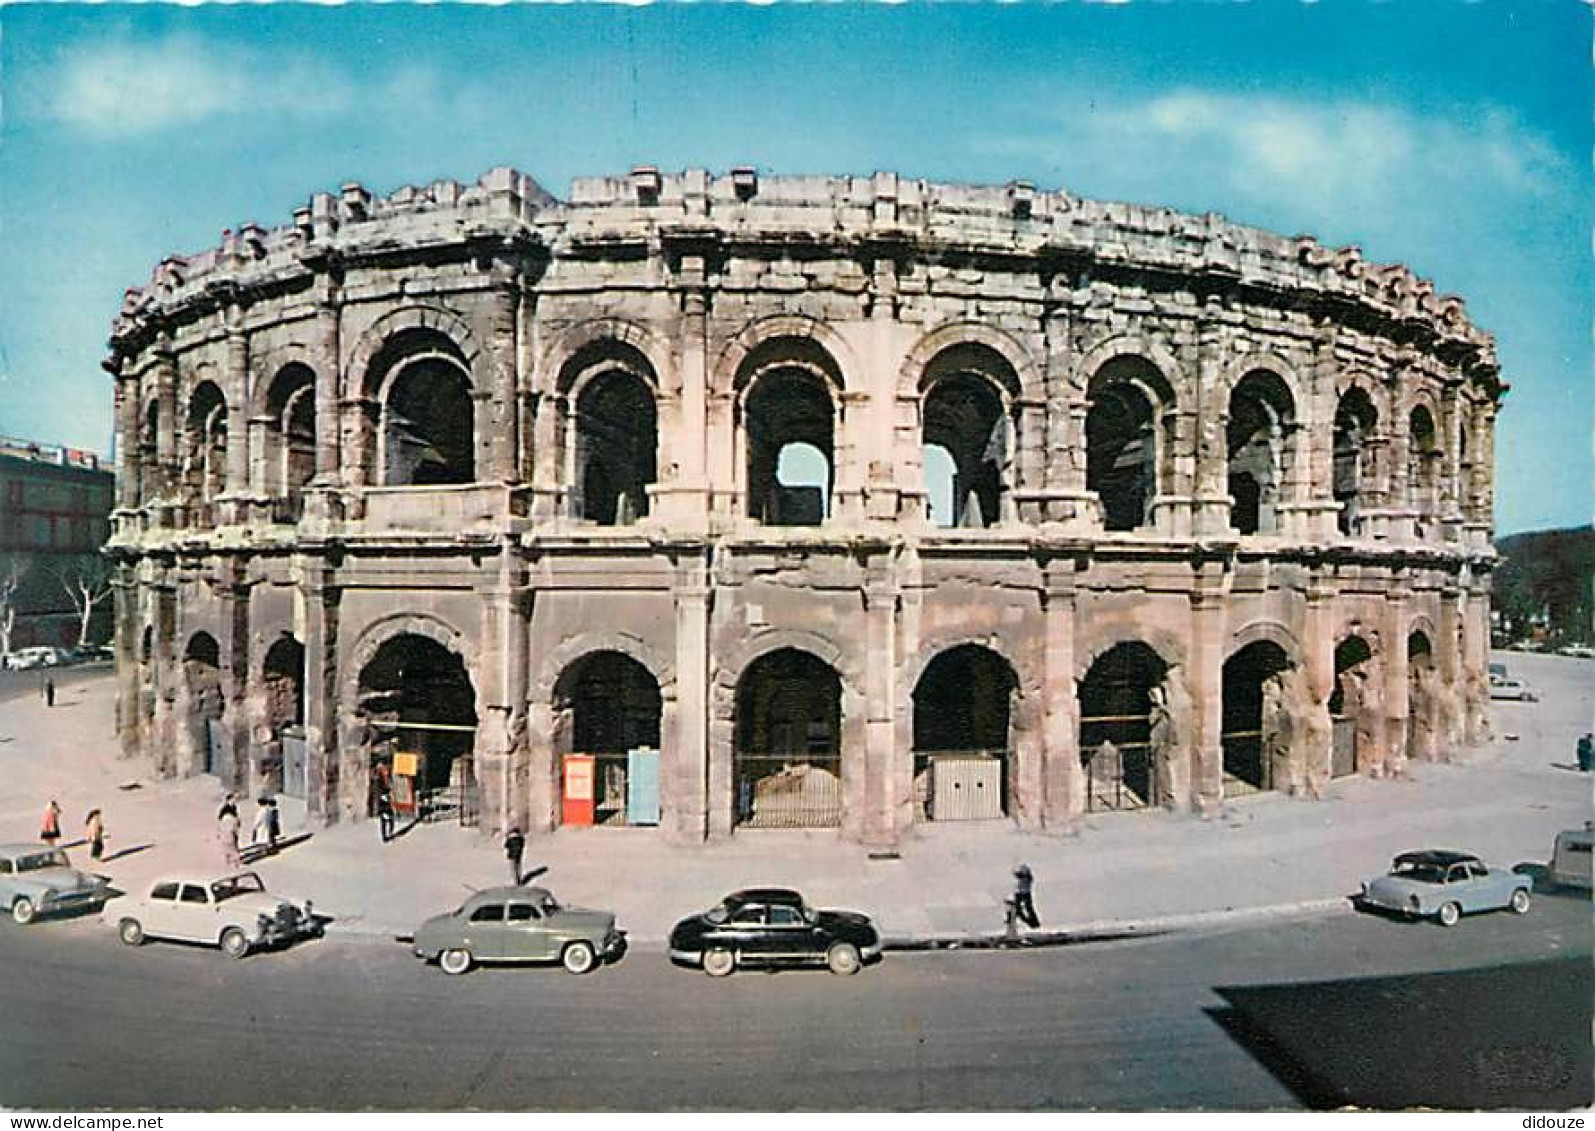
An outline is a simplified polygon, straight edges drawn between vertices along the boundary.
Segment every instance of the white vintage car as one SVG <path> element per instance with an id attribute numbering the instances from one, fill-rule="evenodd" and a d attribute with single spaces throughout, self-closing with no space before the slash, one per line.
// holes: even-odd
<path id="1" fill-rule="evenodd" d="M 106 909 L 104 918 L 115 921 L 121 940 L 132 947 L 152 938 L 187 941 L 219 946 L 229 957 L 240 959 L 254 949 L 277 945 L 320 934 L 320 928 L 308 900 L 302 907 L 268 893 L 258 874 L 247 872 L 212 880 L 187 877 L 162 879 L 154 884 L 146 895 Z"/>

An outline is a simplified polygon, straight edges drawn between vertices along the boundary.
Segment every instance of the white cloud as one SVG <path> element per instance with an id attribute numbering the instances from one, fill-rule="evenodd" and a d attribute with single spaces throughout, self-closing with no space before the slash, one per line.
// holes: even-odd
<path id="1" fill-rule="evenodd" d="M 309 56 L 272 57 L 239 45 L 189 36 L 176 36 L 146 43 L 114 39 L 72 48 L 62 60 L 50 99 L 52 115 L 73 128 L 95 134 L 145 134 L 191 126 L 223 115 L 238 114 L 310 117 L 340 112 L 351 103 L 351 83 L 341 71 Z"/>

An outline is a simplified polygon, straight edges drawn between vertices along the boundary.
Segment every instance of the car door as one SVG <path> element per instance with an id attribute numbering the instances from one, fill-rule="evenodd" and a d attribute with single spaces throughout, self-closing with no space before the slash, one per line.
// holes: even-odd
<path id="1" fill-rule="evenodd" d="M 513 901 L 508 903 L 504 931 L 504 959 L 516 961 L 540 961 L 553 957 L 550 934 L 540 909 L 528 902 Z"/>
<path id="2" fill-rule="evenodd" d="M 472 911 L 467 921 L 464 942 L 467 949 L 479 960 L 502 960 L 506 955 L 505 905 L 500 902 L 482 904 Z"/>
<path id="3" fill-rule="evenodd" d="M 767 931 L 767 953 L 770 961 L 785 964 L 811 961 L 824 951 L 817 936 L 817 928 L 806 920 L 798 908 L 787 905 L 773 904 L 768 908 Z"/>
<path id="4" fill-rule="evenodd" d="M 170 935 L 175 938 L 195 941 L 214 942 L 220 931 L 216 929 L 216 909 L 207 890 L 201 885 L 185 883 L 181 885 L 177 901 L 172 907 Z"/>
<path id="5" fill-rule="evenodd" d="M 1472 862 L 1467 865 L 1470 877 L 1468 888 L 1471 903 L 1464 906 L 1471 911 L 1496 909 L 1509 905 L 1512 889 L 1510 873 L 1493 872 L 1481 862 Z"/>
<path id="6" fill-rule="evenodd" d="M 154 885 L 146 899 L 140 904 L 134 917 L 139 919 L 145 933 L 153 937 L 169 935 L 173 929 L 180 886 L 177 882 L 165 881 Z"/>
<path id="7" fill-rule="evenodd" d="M 753 964 L 763 964 L 769 961 L 770 947 L 766 929 L 767 909 L 763 904 L 746 903 L 736 908 L 718 933 L 719 939 L 715 945 L 722 946 L 738 954 L 743 962 Z"/>

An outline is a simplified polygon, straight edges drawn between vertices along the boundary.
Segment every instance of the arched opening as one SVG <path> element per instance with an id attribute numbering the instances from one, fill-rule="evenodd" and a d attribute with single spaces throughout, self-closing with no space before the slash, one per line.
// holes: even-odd
<path id="1" fill-rule="evenodd" d="M 1335 651 L 1335 684 L 1328 703 L 1332 726 L 1331 776 L 1346 777 L 1356 773 L 1359 768 L 1359 725 L 1369 682 L 1375 676 L 1371 648 L 1360 635 L 1351 635 L 1340 642 Z"/>
<path id="2" fill-rule="evenodd" d="M 920 820 L 998 819 L 1010 812 L 1011 766 L 1011 704 L 1019 683 L 1008 661 L 990 649 L 970 643 L 939 653 L 926 667 L 913 692 L 913 740 L 916 810 Z"/>
<path id="3" fill-rule="evenodd" d="M 1086 422 L 1087 488 L 1098 495 L 1105 528 L 1110 531 L 1128 531 L 1151 523 L 1153 504 L 1161 480 L 1158 414 L 1168 399 L 1163 390 L 1163 379 L 1151 363 L 1136 357 L 1119 357 L 1107 363 L 1092 377 Z"/>
<path id="4" fill-rule="evenodd" d="M 574 466 L 571 470 L 571 514 L 607 527 L 629 525 L 649 512 L 648 487 L 657 480 L 657 412 L 653 396 L 644 381 L 632 373 L 616 369 L 608 371 L 585 384 L 577 400 Z"/>
<path id="5" fill-rule="evenodd" d="M 219 644 L 207 632 L 196 632 L 188 641 L 184 651 L 183 667 L 189 708 L 186 723 L 191 729 L 191 739 L 194 749 L 200 753 L 200 766 L 203 773 L 216 775 L 226 783 L 232 782 L 232 768 L 228 763 L 228 751 L 221 729 L 221 721 L 225 712 L 225 699 L 222 686 Z"/>
<path id="6" fill-rule="evenodd" d="M 1360 387 L 1352 387 L 1341 397 L 1334 420 L 1332 486 L 1334 501 L 1341 506 L 1336 520 L 1340 533 L 1350 535 L 1357 532 L 1361 512 L 1366 507 L 1366 484 L 1372 468 L 1365 448 L 1376 430 L 1377 413 L 1367 394 Z"/>
<path id="7" fill-rule="evenodd" d="M 222 392 L 215 383 L 207 381 L 196 387 L 190 399 L 187 423 L 187 450 L 184 477 L 191 497 L 203 504 L 208 504 L 221 494 L 225 481 L 227 438 L 227 407 Z"/>
<path id="8" fill-rule="evenodd" d="M 1421 522 L 1430 519 L 1438 512 L 1438 492 L 1442 471 L 1442 455 L 1432 414 L 1426 406 L 1420 405 L 1413 409 L 1409 417 L 1409 456 L 1408 481 L 1410 505 L 1417 513 Z"/>
<path id="9" fill-rule="evenodd" d="M 616 651 L 601 651 L 586 655 L 564 670 L 554 688 L 554 748 L 562 768 L 567 754 L 594 758 L 593 822 L 600 825 L 658 824 L 659 799 L 658 756 L 661 735 L 662 699 L 657 681 L 647 668 L 632 658 Z"/>
<path id="10" fill-rule="evenodd" d="M 1406 748 L 1409 758 L 1432 759 L 1436 748 L 1437 679 L 1438 674 L 1431 641 L 1425 631 L 1415 630 L 1409 634 L 1407 641 L 1408 685 L 1408 712 L 1406 728 Z"/>
<path id="11" fill-rule="evenodd" d="M 927 489 L 934 495 L 944 490 L 951 503 L 939 516 L 933 506 L 932 517 L 942 526 L 973 528 L 992 526 L 1000 520 L 1006 487 L 1004 476 L 1007 463 L 1008 427 L 1001 399 L 987 379 L 974 373 L 956 373 L 936 379 L 923 403 L 922 443 L 926 451 L 939 451 L 946 458 L 935 462 L 951 464 L 951 483 L 932 485 L 933 461 L 925 462 Z"/>
<path id="12" fill-rule="evenodd" d="M 304 734 L 305 706 L 304 682 L 305 648 L 293 635 L 285 632 L 268 648 L 262 666 L 262 685 L 264 696 L 264 724 L 270 735 L 261 749 L 262 777 L 267 781 L 279 780 L 282 793 L 292 797 L 305 797 L 307 790 L 307 753 Z"/>
<path id="13" fill-rule="evenodd" d="M 1284 649 L 1272 641 L 1262 640 L 1246 645 L 1227 660 L 1223 669 L 1222 737 L 1224 794 L 1228 798 L 1272 789 L 1283 776 L 1283 763 L 1289 752 L 1291 727 L 1283 676 L 1292 665 Z"/>
<path id="14" fill-rule="evenodd" d="M 1078 686 L 1080 755 L 1086 778 L 1087 811 L 1137 809 L 1153 804 L 1158 794 L 1157 769 L 1150 745 L 1153 691 L 1163 683 L 1169 669 L 1160 656 L 1146 644 L 1132 641 L 1118 644 L 1095 660 Z"/>
<path id="15" fill-rule="evenodd" d="M 385 764 L 392 777 L 394 807 L 420 815 L 452 802 L 467 810 L 468 795 L 475 785 L 473 754 L 477 719 L 475 690 L 462 657 L 429 637 L 407 632 L 385 640 L 359 675 L 358 707 L 373 731 L 370 769 Z"/>
<path id="16" fill-rule="evenodd" d="M 747 390 L 740 408 L 745 460 L 747 515 L 763 524 L 792 526 L 819 525 L 829 517 L 835 481 L 835 405 L 832 394 L 841 383 L 832 361 L 817 344 L 802 339 L 781 339 L 763 344 L 739 371 L 738 386 Z"/>
<path id="17" fill-rule="evenodd" d="M 407 486 L 464 484 L 474 481 L 473 406 L 469 380 L 464 370 L 450 358 L 427 356 L 404 361 L 390 384 L 382 409 L 383 447 L 383 483 L 388 486 Z"/>
<path id="18" fill-rule="evenodd" d="M 841 686 L 840 676 L 827 664 L 807 652 L 784 648 L 756 659 L 742 675 L 736 692 L 734 824 L 752 828 L 803 828 L 840 826 L 842 813 Z"/>
<path id="19" fill-rule="evenodd" d="M 1263 369 L 1247 372 L 1231 393 L 1226 431 L 1229 493 L 1232 499 L 1231 524 L 1241 535 L 1277 533 L 1278 527 L 1278 506 L 1284 499 L 1284 489 L 1289 476 L 1292 437 L 1294 432 L 1293 403 L 1289 390 L 1278 376 Z"/>
<path id="20" fill-rule="evenodd" d="M 273 380 L 267 400 L 264 456 L 268 491 L 276 498 L 276 516 L 282 521 L 297 521 L 302 509 L 302 490 L 315 474 L 315 375 L 307 366 L 296 363 L 283 367 Z"/>

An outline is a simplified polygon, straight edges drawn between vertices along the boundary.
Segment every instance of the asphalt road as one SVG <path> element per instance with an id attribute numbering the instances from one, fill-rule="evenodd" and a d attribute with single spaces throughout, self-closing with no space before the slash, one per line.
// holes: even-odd
<path id="1" fill-rule="evenodd" d="M 403 946 L 332 937 L 234 963 L 212 950 L 158 943 L 127 950 L 95 919 L 0 928 L 0 1106 L 29 1108 L 604 1109 L 1265 1109 L 1302 1107 L 1309 1098 L 1222 1022 L 1227 1002 L 1213 988 L 1500 966 L 1592 953 L 1589 898 L 1543 895 L 1526 918 L 1503 913 L 1467 919 L 1453 930 L 1348 913 L 1237 930 L 1019 952 L 896 953 L 851 979 L 820 972 L 742 973 L 720 981 L 670 966 L 658 952 L 638 951 L 582 979 L 551 970 L 487 970 L 452 979 L 412 958 Z M 1486 1001 L 1460 1023 L 1487 1030 L 1492 1018 Z M 1588 1034 L 1588 997 L 1565 1008 L 1584 1012 L 1581 1033 Z M 1371 1014 L 1370 1031 L 1394 1021 Z"/>

